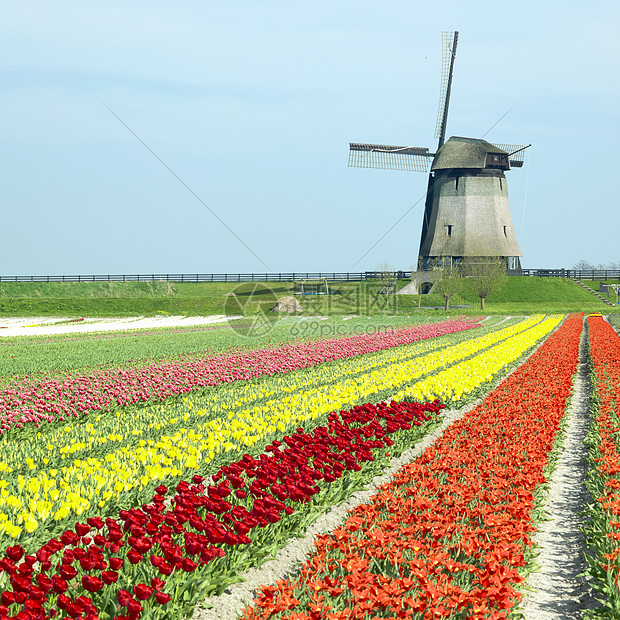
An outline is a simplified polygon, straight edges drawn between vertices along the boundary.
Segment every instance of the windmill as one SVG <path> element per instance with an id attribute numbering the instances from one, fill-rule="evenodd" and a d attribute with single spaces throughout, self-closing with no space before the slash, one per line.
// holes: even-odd
<path id="1" fill-rule="evenodd" d="M 505 144 L 492 144 L 482 139 L 455 137 L 445 140 L 448 112 L 459 32 L 444 32 L 442 36 L 442 72 L 439 109 L 435 133 L 438 143 L 435 153 L 423 147 L 350 143 L 349 167 L 358 167 L 425 172 L 429 174 L 417 268 L 424 269 L 433 261 L 451 265 L 463 262 L 476 262 L 482 257 L 502 257 L 508 270 L 520 270 L 520 258 L 522 254 L 517 242 L 509 209 L 507 189 L 504 171 L 523 165 L 525 147 Z"/>

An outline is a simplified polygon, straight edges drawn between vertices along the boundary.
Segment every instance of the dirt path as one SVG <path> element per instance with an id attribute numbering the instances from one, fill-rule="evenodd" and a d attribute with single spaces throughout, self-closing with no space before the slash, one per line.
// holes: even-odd
<path id="1" fill-rule="evenodd" d="M 539 548 L 540 555 L 537 559 L 541 571 L 529 575 L 527 586 L 534 589 L 523 597 L 522 609 L 526 620 L 557 620 L 582 618 L 585 610 L 597 607 L 586 578 L 577 576 L 587 567 L 584 557 L 586 549 L 584 536 L 580 530 L 581 518 L 579 514 L 591 498 L 584 485 L 586 465 L 585 461 L 587 450 L 583 443 L 589 423 L 588 399 L 589 395 L 586 354 L 587 333 L 584 327 L 581 345 L 579 366 L 575 381 L 573 397 L 567 412 L 564 445 L 551 480 L 544 508 L 549 514 L 549 520 L 542 523 L 534 539 Z"/>

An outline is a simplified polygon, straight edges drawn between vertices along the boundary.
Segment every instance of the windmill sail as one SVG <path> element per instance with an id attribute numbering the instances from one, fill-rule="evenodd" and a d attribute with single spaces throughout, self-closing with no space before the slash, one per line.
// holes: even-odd
<path id="1" fill-rule="evenodd" d="M 450 99 L 454 64 L 459 32 L 442 32 L 442 39 L 443 52 L 442 59 L 442 70 L 440 96 L 438 115 L 436 126 L 435 137 L 439 139 L 438 149 L 442 146 L 445 140 L 449 103 Z"/>
<path id="2" fill-rule="evenodd" d="M 422 147 L 377 145 L 373 144 L 350 143 L 350 149 L 348 167 L 355 167 L 424 172 L 428 172 L 435 153 L 429 153 L 429 149 Z"/>

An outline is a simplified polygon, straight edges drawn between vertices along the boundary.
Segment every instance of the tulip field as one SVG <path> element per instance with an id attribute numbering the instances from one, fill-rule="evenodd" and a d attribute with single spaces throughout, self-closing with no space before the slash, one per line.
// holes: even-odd
<path id="1" fill-rule="evenodd" d="M 116 620 L 190 617 L 197 603 L 241 580 L 243 571 L 264 562 L 321 515 L 363 488 L 399 456 L 440 424 L 443 411 L 477 403 L 419 457 L 401 469 L 369 502 L 351 512 L 342 526 L 317 540 L 315 550 L 295 578 L 264 586 L 253 604 L 240 613 L 245 620 L 348 618 L 507 618 L 516 613 L 532 560 L 539 485 L 545 482 L 577 368 L 584 319 L 577 315 L 463 318 L 400 326 L 388 332 L 276 343 L 253 349 L 191 352 L 112 364 L 89 353 L 90 367 L 9 375 L 0 384 L 0 620 L 63 618 Z M 593 496 L 588 543 L 592 551 L 590 570 L 609 609 L 620 610 L 620 454 L 615 433 L 620 429 L 620 338 L 601 316 L 588 317 L 594 414 L 589 436 Z"/>

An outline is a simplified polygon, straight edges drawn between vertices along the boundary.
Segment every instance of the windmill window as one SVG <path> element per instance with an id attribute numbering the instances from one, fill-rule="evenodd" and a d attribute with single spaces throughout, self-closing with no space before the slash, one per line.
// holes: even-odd
<path id="1" fill-rule="evenodd" d="M 445 228 L 447 237 L 451 237 L 452 235 L 452 233 L 453 225 L 446 225 Z"/>
<path id="2" fill-rule="evenodd" d="M 503 232 L 505 237 L 507 237 L 507 226 L 503 226 Z"/>
<path id="3" fill-rule="evenodd" d="M 459 179 L 459 178 L 457 175 L 455 182 L 455 191 L 458 191 Z"/>
<path id="4" fill-rule="evenodd" d="M 502 179 L 500 176 L 499 179 L 500 191 L 502 191 L 503 190 Z"/>
<path id="5" fill-rule="evenodd" d="M 509 168 L 508 163 L 508 156 L 500 153 L 487 153 L 486 160 L 486 166 L 492 168 Z"/>

